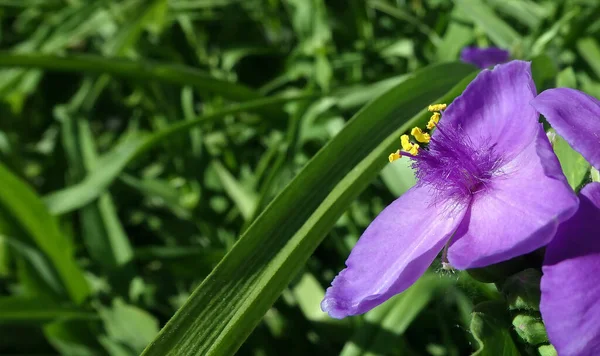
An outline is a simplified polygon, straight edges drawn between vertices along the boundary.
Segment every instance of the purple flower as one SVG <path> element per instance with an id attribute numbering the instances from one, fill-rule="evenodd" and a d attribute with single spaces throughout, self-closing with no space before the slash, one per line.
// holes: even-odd
<path id="1" fill-rule="evenodd" d="M 560 226 L 556 236 L 548 246 L 544 262 L 541 286 L 542 296 L 540 308 L 550 340 L 560 355 L 600 355 L 600 305 L 598 301 L 600 297 L 600 183 L 592 183 L 583 188 L 580 194 L 580 205 L 576 215 Z M 600 101 L 582 92 L 567 88 L 559 88 L 543 91 L 531 104 L 544 115 L 553 128 L 577 151 L 596 168 L 600 170 Z"/>
<path id="2" fill-rule="evenodd" d="M 478 67 L 482 69 L 488 68 L 488 67 L 507 62 L 510 56 L 509 52 L 503 49 L 494 47 L 483 48 L 471 47 L 465 47 L 461 52 L 460 59 L 464 62 L 473 64 Z"/>
<path id="3" fill-rule="evenodd" d="M 591 356 L 600 355 L 600 187 L 600 183 L 591 183 L 584 187 L 580 194 L 580 205 L 576 214 L 569 220 L 560 226 L 556 236 L 547 248 L 544 263 L 541 284 L 541 297 L 540 310 L 551 342 L 560 356 Z"/>
<path id="4" fill-rule="evenodd" d="M 547 89 L 532 101 L 532 105 L 542 114 L 556 131 L 562 137 L 589 162 L 596 168 L 600 170 L 600 101 L 586 94 L 576 90 L 568 88 Z"/>
<path id="5" fill-rule="evenodd" d="M 532 251 L 547 244 L 555 234 L 558 224 L 572 216 L 577 209 L 578 199 L 568 185 L 555 155 L 538 119 L 539 115 L 529 103 L 536 95 L 529 62 L 514 61 L 489 70 L 484 70 L 444 112 L 442 117 L 436 112 L 427 127 L 437 127 L 431 136 L 416 127 L 411 133 L 420 143 L 427 143 L 428 147 L 419 149 L 418 144 L 408 142 L 408 135 L 402 138 L 403 149 L 412 153 L 398 152 L 390 155 L 390 161 L 403 154 L 412 158 L 418 181 L 416 185 L 382 211 L 361 236 L 346 262 L 347 267 L 334 279 L 321 304 L 322 309 L 335 318 L 364 313 L 407 288 L 422 275 L 443 248 L 443 262 L 460 269 L 486 266 Z M 433 107 L 433 111 L 444 109 Z"/>

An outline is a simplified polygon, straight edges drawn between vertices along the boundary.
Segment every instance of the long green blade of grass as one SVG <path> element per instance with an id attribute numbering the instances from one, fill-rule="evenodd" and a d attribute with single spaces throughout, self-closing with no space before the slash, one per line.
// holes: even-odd
<path id="1" fill-rule="evenodd" d="M 132 78 L 140 80 L 153 80 L 192 86 L 204 93 L 212 93 L 221 95 L 227 98 L 238 100 L 248 100 L 260 98 L 260 94 L 241 84 L 220 80 L 191 67 L 180 65 L 164 64 L 146 60 L 142 61 L 135 61 L 90 55 L 79 55 L 61 56 L 32 53 L 28 54 L 21 54 L 6 52 L 0 52 L 0 67 L 32 68 L 56 71 L 77 72 L 105 73 L 117 76 Z"/>
<path id="2" fill-rule="evenodd" d="M 398 145 L 400 135 L 416 124 L 424 123 L 428 117 L 424 109 L 427 105 L 439 100 L 447 101 L 459 94 L 471 78 L 464 78 L 474 71 L 471 66 L 459 63 L 448 63 L 427 68 L 414 73 L 406 80 L 379 97 L 362 109 L 307 165 L 261 214 L 224 258 L 162 330 L 156 339 L 144 351 L 143 355 L 229 355 L 235 352 L 302 266 L 352 200 L 364 189 L 386 163 L 388 153 Z"/>
<path id="3" fill-rule="evenodd" d="M 520 35 L 510 26 L 494 13 L 494 11 L 484 2 L 480 0 L 457 0 L 456 5 L 461 9 L 463 13 L 484 30 L 485 32 L 496 45 L 500 47 L 509 49 L 520 41 Z"/>
<path id="4" fill-rule="evenodd" d="M 3 165 L 0 165 L 0 209 L 4 212 L 3 216 L 11 225 L 9 235 L 12 235 L 26 243 L 36 247 L 50 260 L 70 298 L 77 303 L 81 303 L 89 295 L 90 291 L 82 271 L 77 264 L 74 257 L 74 248 L 69 240 L 60 231 L 58 221 L 48 212 L 47 208 L 32 189 Z"/>
<path id="5" fill-rule="evenodd" d="M 18 297 L 4 297 L 0 299 L 0 322 L 17 322 L 33 324 L 40 324 L 58 319 L 73 319 L 94 320 L 99 318 L 95 313 L 83 310 L 70 306 L 58 306 L 43 300 Z"/>

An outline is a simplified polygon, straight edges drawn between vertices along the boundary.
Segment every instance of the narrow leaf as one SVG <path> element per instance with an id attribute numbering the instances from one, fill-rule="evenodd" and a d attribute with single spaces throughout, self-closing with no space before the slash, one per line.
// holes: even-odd
<path id="1" fill-rule="evenodd" d="M 0 206 L 10 217 L 17 231 L 21 231 L 24 236 L 19 235 L 14 237 L 27 239 L 23 242 L 31 242 L 51 261 L 68 293 L 72 300 L 78 303 L 82 302 L 88 295 L 90 291 L 82 271 L 75 262 L 73 247 L 60 231 L 58 223 L 50 214 L 41 200 L 31 188 L 8 170 L 4 165 L 0 164 Z"/>
<path id="2" fill-rule="evenodd" d="M 34 68 L 47 70 L 67 72 L 80 72 L 103 73 L 140 80 L 153 80 L 167 82 L 182 85 L 190 85 L 204 93 L 214 93 L 230 99 L 243 100 L 259 99 L 261 95 L 244 85 L 217 79 L 196 69 L 181 65 L 163 64 L 147 60 L 138 61 L 90 55 L 80 55 L 60 56 L 35 53 L 25 54 L 20 54 L 3 51 L 0 55 L 0 67 Z"/>
<path id="3" fill-rule="evenodd" d="M 460 93 L 467 83 L 466 79 L 445 98 L 439 99 L 473 70 L 472 66 L 459 63 L 450 63 L 427 68 L 410 75 L 408 79 L 373 101 L 359 112 L 307 165 L 298 175 L 274 200 L 254 222 L 220 263 L 195 291 L 184 305 L 161 331 L 158 337 L 144 350 L 144 355 L 217 355 L 233 354 L 295 275 L 350 203 L 370 182 L 387 162 L 387 156 L 397 144 L 401 134 L 417 123 L 424 123 L 428 117 L 424 107 L 439 100 L 448 101 Z"/>

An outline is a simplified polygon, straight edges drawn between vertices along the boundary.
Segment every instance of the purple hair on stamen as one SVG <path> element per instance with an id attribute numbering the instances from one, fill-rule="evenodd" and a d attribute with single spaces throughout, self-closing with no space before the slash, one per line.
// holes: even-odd
<path id="1" fill-rule="evenodd" d="M 418 180 L 417 185 L 434 187 L 433 193 L 437 195 L 435 201 L 441 201 L 454 200 L 467 201 L 475 194 L 485 189 L 487 183 L 494 176 L 498 175 L 503 159 L 494 149 L 495 144 L 486 144 L 479 146 L 472 142 L 469 137 L 458 127 L 446 125 L 442 121 L 437 127 L 435 133 L 432 137 L 427 148 L 421 149 L 418 154 L 411 159 L 415 160 L 413 164 Z"/>

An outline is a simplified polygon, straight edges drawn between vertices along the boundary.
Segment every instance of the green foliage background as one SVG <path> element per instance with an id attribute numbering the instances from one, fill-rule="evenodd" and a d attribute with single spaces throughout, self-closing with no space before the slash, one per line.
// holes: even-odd
<path id="1" fill-rule="evenodd" d="M 340 269 L 358 237 L 376 214 L 415 183 L 412 171 L 404 161 L 387 165 L 387 154 L 397 148 L 400 134 L 427 120 L 427 104 L 452 101 L 478 72 L 473 66 L 456 62 L 464 45 L 497 46 L 511 50 L 513 58 L 532 60 L 538 90 L 554 86 L 574 87 L 600 98 L 600 4 L 594 0 L 393 0 L 0 0 L 0 354 L 129 355 L 229 355 L 462 355 L 476 352 L 480 355 L 553 354 L 546 338 L 523 342 L 512 303 L 494 284 L 478 282 L 465 272 L 446 272 L 436 264 L 412 288 L 363 316 L 333 321 L 318 306 L 329 283 Z M 576 188 L 589 178 L 589 165 L 558 138 L 555 147 L 571 186 Z M 527 316 L 539 319 L 534 309 Z"/>

